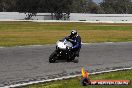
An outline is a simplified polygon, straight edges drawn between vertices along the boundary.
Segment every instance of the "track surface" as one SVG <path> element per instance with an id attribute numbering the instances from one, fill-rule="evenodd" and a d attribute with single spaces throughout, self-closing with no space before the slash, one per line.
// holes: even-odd
<path id="1" fill-rule="evenodd" d="M 132 42 L 128 43 L 122 43 L 124 42 L 120 43 L 107 43 L 89 44 L 83 45 L 83 46 L 80 53 L 79 63 L 76 63 L 72 62 L 68 63 L 63 61 L 60 61 L 56 63 L 51 64 L 48 62 L 48 58 L 51 53 L 55 48 L 55 45 L 35 46 L 15 47 L 4 48 L 0 48 L 0 87 L 5 86 L 12 84 L 23 83 L 31 81 L 38 81 L 43 79 L 47 79 L 65 76 L 76 74 L 79 74 L 81 67 L 86 67 L 84 68 L 89 69 L 90 72 L 97 71 L 113 69 L 117 68 L 128 67 L 132 67 Z"/>

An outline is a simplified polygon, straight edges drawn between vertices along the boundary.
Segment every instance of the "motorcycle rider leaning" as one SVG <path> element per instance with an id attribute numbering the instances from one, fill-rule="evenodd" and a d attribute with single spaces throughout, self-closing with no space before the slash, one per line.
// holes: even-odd
<path id="1" fill-rule="evenodd" d="M 70 36 L 69 36 L 65 38 L 73 44 L 73 46 L 71 50 L 74 52 L 76 53 L 74 54 L 78 57 L 79 57 L 79 53 L 81 48 L 81 38 L 78 34 L 76 30 L 72 30 Z"/>

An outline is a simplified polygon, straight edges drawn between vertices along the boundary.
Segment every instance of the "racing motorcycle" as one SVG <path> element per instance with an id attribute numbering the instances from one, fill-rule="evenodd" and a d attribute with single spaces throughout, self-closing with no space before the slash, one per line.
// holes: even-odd
<path id="1" fill-rule="evenodd" d="M 56 62 L 56 60 L 66 60 L 67 62 L 74 61 L 76 56 L 75 53 L 76 52 L 73 52 L 71 48 L 73 47 L 73 44 L 69 41 L 67 39 L 64 39 L 57 41 L 56 46 L 56 50 L 51 54 L 49 58 L 49 62 L 52 63 Z M 76 63 L 77 63 L 77 62 L 76 61 Z"/>

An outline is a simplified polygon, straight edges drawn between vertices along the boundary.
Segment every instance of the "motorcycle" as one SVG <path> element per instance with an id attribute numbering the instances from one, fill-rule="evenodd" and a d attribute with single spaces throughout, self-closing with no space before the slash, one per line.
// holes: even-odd
<path id="1" fill-rule="evenodd" d="M 76 56 L 75 53 L 76 52 L 73 52 L 71 48 L 73 47 L 73 44 L 69 41 L 66 39 L 61 40 L 57 41 L 56 46 L 56 50 L 50 55 L 49 60 L 50 63 L 55 63 L 57 59 L 58 60 L 66 60 L 67 62 L 74 61 Z M 76 64 L 78 62 L 77 60 Z"/>

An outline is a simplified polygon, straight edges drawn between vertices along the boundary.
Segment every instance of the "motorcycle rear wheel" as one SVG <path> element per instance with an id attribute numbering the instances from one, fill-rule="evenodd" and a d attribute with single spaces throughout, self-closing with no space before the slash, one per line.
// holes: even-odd
<path id="1" fill-rule="evenodd" d="M 71 62 L 75 60 L 75 57 L 73 56 L 71 57 L 68 59 L 67 58 L 67 62 Z"/>

